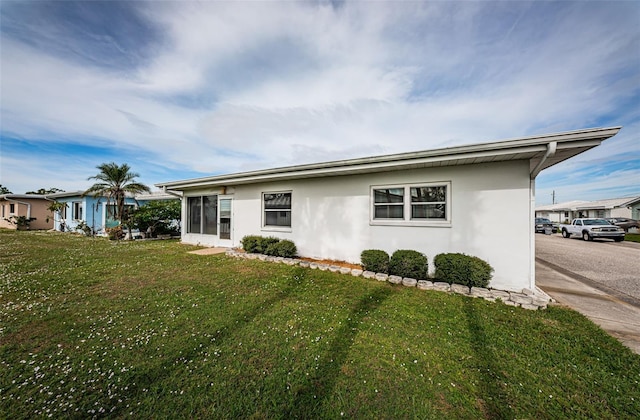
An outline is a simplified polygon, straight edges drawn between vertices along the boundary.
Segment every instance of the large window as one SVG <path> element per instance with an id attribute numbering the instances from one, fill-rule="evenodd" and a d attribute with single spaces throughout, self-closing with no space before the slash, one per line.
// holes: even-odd
<path id="1" fill-rule="evenodd" d="M 372 224 L 395 224 L 418 225 L 448 225 L 450 221 L 450 183 L 411 184 L 388 186 L 375 186 L 371 188 L 372 198 Z"/>
<path id="2" fill-rule="evenodd" d="M 217 234 L 217 228 L 218 204 L 217 195 L 213 195 L 209 196 L 188 197 L 187 202 L 187 222 L 187 233 L 199 233 L 215 235 Z"/>
<path id="3" fill-rule="evenodd" d="M 266 227 L 291 227 L 291 212 L 292 192 L 271 192 L 269 193 L 263 193 L 263 202 L 264 218 L 263 225 Z"/>

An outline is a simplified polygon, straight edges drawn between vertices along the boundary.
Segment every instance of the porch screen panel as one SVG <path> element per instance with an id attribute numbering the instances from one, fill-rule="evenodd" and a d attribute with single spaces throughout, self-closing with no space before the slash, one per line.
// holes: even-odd
<path id="1" fill-rule="evenodd" d="M 218 215 L 217 198 L 217 194 L 212 196 L 203 196 L 203 233 L 208 234 L 217 235 L 217 219 Z"/>
<path id="2" fill-rule="evenodd" d="M 187 204 L 188 220 L 187 233 L 201 233 L 201 214 L 202 208 L 201 201 L 202 197 L 188 197 Z"/>
<path id="3" fill-rule="evenodd" d="M 220 239 L 231 239 L 231 199 L 220 199 Z"/>

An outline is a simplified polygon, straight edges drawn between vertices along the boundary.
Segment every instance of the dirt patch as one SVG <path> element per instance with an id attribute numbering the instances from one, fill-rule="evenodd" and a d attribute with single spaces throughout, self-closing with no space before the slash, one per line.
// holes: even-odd
<path id="1" fill-rule="evenodd" d="M 323 264 L 336 266 L 349 268 L 352 269 L 362 269 L 362 266 L 358 264 L 349 263 L 345 261 L 326 259 L 315 259 L 307 257 L 296 257 L 296 259 L 319 264 Z M 234 251 L 241 253 L 245 252 L 242 248 L 234 248 Z"/>
<path id="2" fill-rule="evenodd" d="M 349 263 L 344 261 L 324 259 L 319 260 L 305 257 L 298 257 L 298 259 L 305 261 L 312 262 L 319 264 L 323 264 L 337 266 L 344 267 L 352 269 L 362 269 L 361 265 Z"/>

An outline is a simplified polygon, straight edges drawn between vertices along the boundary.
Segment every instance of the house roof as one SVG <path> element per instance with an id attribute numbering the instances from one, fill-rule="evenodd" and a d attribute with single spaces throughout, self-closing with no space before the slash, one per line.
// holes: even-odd
<path id="1" fill-rule="evenodd" d="M 173 181 L 156 184 L 157 187 L 179 191 L 202 187 L 239 185 L 260 182 L 358 174 L 435 167 L 463 165 L 492 162 L 519 160 L 529 160 L 532 179 L 542 170 L 599 145 L 603 141 L 617 134 L 621 127 L 587 129 L 519 138 L 496 142 L 405 153 L 301 165 L 192 179 Z"/>
<path id="2" fill-rule="evenodd" d="M 579 200 L 572 201 L 560 203 L 548 205 L 539 206 L 535 208 L 535 211 L 571 211 L 576 209 L 576 206 L 588 203 L 587 201 Z"/>
<path id="3" fill-rule="evenodd" d="M 573 201 L 536 207 L 535 211 L 570 211 L 598 209 L 610 209 L 622 207 L 626 207 L 636 202 L 640 201 L 640 196 L 634 197 L 627 197 L 608 199 L 593 201 Z"/>
<path id="4" fill-rule="evenodd" d="M 16 200 L 23 199 L 40 199 L 45 200 L 46 196 L 45 195 L 35 194 L 2 194 L 1 196 L 0 194 L 0 199 L 18 199 Z"/>
<path id="5" fill-rule="evenodd" d="M 635 198 L 627 197 L 622 197 L 624 198 L 609 199 L 589 202 L 581 204 L 575 207 L 577 210 L 594 209 L 610 209 L 622 207 L 626 207 L 627 203 L 632 203 L 640 200 L 640 197 L 633 197 Z"/>
<path id="6" fill-rule="evenodd" d="M 85 190 L 79 190 L 75 191 L 63 192 L 53 193 L 45 196 L 49 199 L 54 199 L 74 197 L 81 197 L 85 195 Z M 134 198 L 134 196 L 126 192 L 126 198 Z M 143 199 L 147 200 L 154 199 L 161 199 L 159 198 L 146 198 L 146 194 Z M 163 196 L 166 194 L 162 192 L 158 192 L 156 193 Z M 86 196 L 95 197 L 95 194 L 89 194 Z M 135 195 L 135 199 L 138 199 L 139 196 Z M 104 194 L 99 197 L 106 197 Z"/>

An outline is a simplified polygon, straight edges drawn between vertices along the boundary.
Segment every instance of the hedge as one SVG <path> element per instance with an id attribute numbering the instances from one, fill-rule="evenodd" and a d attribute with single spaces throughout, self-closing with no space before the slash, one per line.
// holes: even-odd
<path id="1" fill-rule="evenodd" d="M 438 255 L 434 258 L 435 272 L 435 279 L 442 282 L 461 284 L 470 287 L 487 287 L 491 279 L 494 269 L 485 261 L 477 257 L 459 253 L 444 253 Z"/>
<path id="2" fill-rule="evenodd" d="M 391 256 L 389 264 L 389 274 L 416 279 L 428 279 L 428 258 L 423 254 L 414 250 L 397 250 Z"/>
<path id="3" fill-rule="evenodd" d="M 365 271 L 371 271 L 377 273 L 389 273 L 389 266 L 390 258 L 388 253 L 382 250 L 371 249 L 362 251 L 361 256 L 361 265 Z"/>
<path id="4" fill-rule="evenodd" d="M 282 257 L 287 258 L 291 258 L 295 256 L 297 252 L 297 249 L 293 241 L 288 240 L 283 240 L 278 242 L 269 244 L 264 252 L 267 255 Z"/>
<path id="5" fill-rule="evenodd" d="M 287 240 L 283 240 L 273 237 L 264 237 L 256 235 L 247 235 L 241 240 L 242 248 L 248 253 L 260 253 L 273 256 L 278 256 L 288 258 L 294 257 L 297 253 L 297 249 L 293 241 Z"/>

